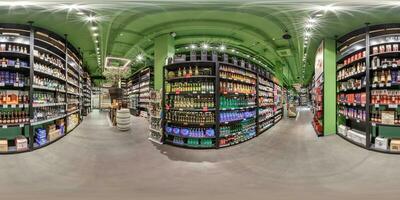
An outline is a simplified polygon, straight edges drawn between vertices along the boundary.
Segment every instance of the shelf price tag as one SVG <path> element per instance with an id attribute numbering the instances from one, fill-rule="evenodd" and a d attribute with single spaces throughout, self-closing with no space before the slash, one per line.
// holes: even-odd
<path id="1" fill-rule="evenodd" d="M 7 108 L 9 106 L 5 104 L 2 105 L 3 108 Z"/>
<path id="2" fill-rule="evenodd" d="M 181 91 L 180 90 L 176 90 L 175 92 L 176 94 L 180 94 Z"/>
<path id="3" fill-rule="evenodd" d="M 24 124 L 20 124 L 19 127 L 22 128 L 24 127 Z"/>
<path id="4" fill-rule="evenodd" d="M 396 104 L 389 104 L 388 107 L 391 108 L 397 108 L 399 106 Z"/>
<path id="5" fill-rule="evenodd" d="M 362 107 L 365 107 L 365 104 L 361 104 Z"/>
<path id="6" fill-rule="evenodd" d="M 18 83 L 14 83 L 13 86 L 15 87 L 19 87 Z"/>
<path id="7" fill-rule="evenodd" d="M 13 67 L 18 68 L 20 68 L 20 66 L 21 65 L 17 64 Z"/>
<path id="8" fill-rule="evenodd" d="M 208 107 L 203 107 L 202 111 L 204 112 L 208 112 Z"/>
<path id="9" fill-rule="evenodd" d="M 383 70 L 384 69 L 388 67 L 387 66 L 389 65 L 386 64 L 382 65 Z"/>
<path id="10" fill-rule="evenodd" d="M 8 126 L 6 125 L 2 125 L 3 130 L 4 129 L 8 128 Z"/>
<path id="11" fill-rule="evenodd" d="M 392 66 L 392 68 L 397 68 L 397 64 L 395 63 L 393 63 Z"/>
<path id="12" fill-rule="evenodd" d="M 379 108 L 381 106 L 379 104 L 375 104 L 375 108 Z"/>
<path id="13" fill-rule="evenodd" d="M 11 104 L 11 108 L 16 108 L 16 105 L 14 103 L 12 106 Z"/>
<path id="14" fill-rule="evenodd" d="M 3 62 L 2 65 L 3 68 L 6 68 L 7 66 L 7 64 Z"/>
<path id="15" fill-rule="evenodd" d="M 384 87 L 385 86 L 382 82 L 381 84 L 380 82 L 379 87 Z"/>
<path id="16" fill-rule="evenodd" d="M 358 123 L 360 123 L 360 120 L 358 119 L 355 121 Z"/>
<path id="17" fill-rule="evenodd" d="M 372 88 L 376 88 L 378 86 L 376 84 L 372 84 Z"/>
<path id="18" fill-rule="evenodd" d="M 376 126 L 376 123 L 373 123 L 370 125 L 375 126 Z"/>
<path id="19" fill-rule="evenodd" d="M 391 83 L 386 83 L 386 87 L 391 87 Z"/>

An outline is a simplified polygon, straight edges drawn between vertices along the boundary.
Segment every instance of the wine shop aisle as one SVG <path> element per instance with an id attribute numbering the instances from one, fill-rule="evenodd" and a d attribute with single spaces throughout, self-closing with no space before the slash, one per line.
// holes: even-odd
<path id="1" fill-rule="evenodd" d="M 400 163 L 398 156 L 371 152 L 348 143 L 337 136 L 317 138 L 310 124 L 311 114 L 308 110 L 301 110 L 297 119 L 284 119 L 279 124 L 260 136 L 243 144 L 220 150 L 190 150 L 164 145 L 155 145 L 147 140 L 147 119 L 134 117 L 131 132 L 120 132 L 109 126 L 106 113 L 94 110 L 77 129 L 57 143 L 30 153 L 0 156 L 0 191 L 1 199 L 97 199 L 175 199 L 306 199 L 374 199 L 384 194 L 385 199 L 395 198 L 390 191 L 397 191 L 400 185 L 398 167 Z"/>

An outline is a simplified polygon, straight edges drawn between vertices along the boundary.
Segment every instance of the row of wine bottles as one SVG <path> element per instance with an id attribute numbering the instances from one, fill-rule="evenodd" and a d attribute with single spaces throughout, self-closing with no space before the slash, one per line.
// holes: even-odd
<path id="1" fill-rule="evenodd" d="M 29 115 L 27 111 L 23 110 L 14 110 L 10 111 L 1 111 L 0 114 L 0 125 L 9 124 L 28 123 L 29 121 Z"/>

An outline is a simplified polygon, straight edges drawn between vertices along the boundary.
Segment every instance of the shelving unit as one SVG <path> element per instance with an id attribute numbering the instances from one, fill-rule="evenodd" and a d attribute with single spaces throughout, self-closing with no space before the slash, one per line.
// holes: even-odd
<path id="1" fill-rule="evenodd" d="M 150 101 L 149 96 L 150 98 L 150 90 L 154 88 L 153 73 L 153 67 L 144 67 L 136 72 L 131 76 L 127 79 L 122 81 L 122 85 L 126 85 L 124 87 L 122 86 L 120 87 L 124 88 L 124 101 L 127 103 L 128 107 L 133 115 L 147 117 L 147 109 Z"/>
<path id="2" fill-rule="evenodd" d="M 149 113 L 149 120 L 150 124 L 149 129 L 149 140 L 159 144 L 162 144 L 163 140 L 162 119 L 162 112 L 161 114 L 162 108 L 162 96 L 161 91 L 150 90 L 150 100 L 148 109 Z"/>
<path id="3" fill-rule="evenodd" d="M 313 78 L 311 95 L 312 101 L 312 105 L 311 110 L 314 116 L 313 117 L 312 126 L 313 124 L 314 129 L 316 132 L 317 136 L 323 136 L 323 125 L 324 127 L 323 120 L 323 86 L 324 88 L 323 79 L 323 74 L 321 74 L 317 79 Z"/>
<path id="4" fill-rule="evenodd" d="M 400 55 L 399 51 L 400 39 L 400 24 L 386 24 L 382 25 L 368 26 L 350 33 L 337 40 L 338 47 L 337 54 L 339 59 L 337 60 L 338 76 L 338 112 L 338 134 L 347 140 L 365 148 L 381 152 L 390 153 L 400 153 L 399 145 L 400 133 L 400 112 L 399 108 L 400 100 L 400 74 L 398 68 L 400 64 Z"/>
<path id="5" fill-rule="evenodd" d="M 89 74 L 85 72 L 83 76 L 83 97 L 83 107 L 82 114 L 83 116 L 87 116 L 92 110 L 91 100 L 92 92 L 92 86 Z"/>
<path id="6" fill-rule="evenodd" d="M 210 55 L 203 51 L 200 57 L 196 52 L 191 52 L 190 60 L 183 59 L 179 55 L 166 66 L 164 67 L 163 100 L 163 118 L 162 125 L 165 143 L 181 147 L 198 149 L 211 148 L 219 148 L 239 144 L 260 135 L 279 121 L 275 122 L 274 109 L 282 110 L 282 101 L 275 105 L 274 98 L 274 91 L 275 85 L 269 72 L 265 69 L 243 60 L 238 60 L 225 54 L 219 57 L 215 54 Z"/>
<path id="7" fill-rule="evenodd" d="M 0 86 L 0 154 L 25 152 L 46 146 L 68 134 L 65 130 L 71 128 L 68 124 L 65 127 L 65 119 L 74 111 L 79 117 L 78 108 L 69 110 L 68 97 L 67 91 L 69 87 L 79 87 L 79 78 L 79 73 L 72 79 L 68 74 L 69 68 L 67 67 L 73 58 L 76 64 L 75 69 L 81 69 L 82 62 L 81 56 L 77 50 L 68 43 L 66 38 L 63 38 L 49 31 L 28 25 L 0 24 L 0 38 L 2 42 L 0 44 Z"/>

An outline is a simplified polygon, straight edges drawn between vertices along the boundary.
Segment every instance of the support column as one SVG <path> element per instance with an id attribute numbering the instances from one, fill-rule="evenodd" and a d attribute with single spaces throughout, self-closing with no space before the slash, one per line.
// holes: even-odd
<path id="1" fill-rule="evenodd" d="M 166 64 L 167 58 L 173 56 L 175 52 L 174 42 L 174 38 L 169 34 L 164 34 L 155 38 L 154 53 L 154 88 L 157 90 L 161 89 L 163 84 L 163 68 Z"/>
<path id="2" fill-rule="evenodd" d="M 324 119 L 323 123 L 324 127 L 324 135 L 326 136 L 336 134 L 336 88 L 337 90 L 336 83 L 336 43 L 334 39 L 324 39 L 324 80 L 323 98 L 324 98 L 323 110 L 324 114 Z"/>

